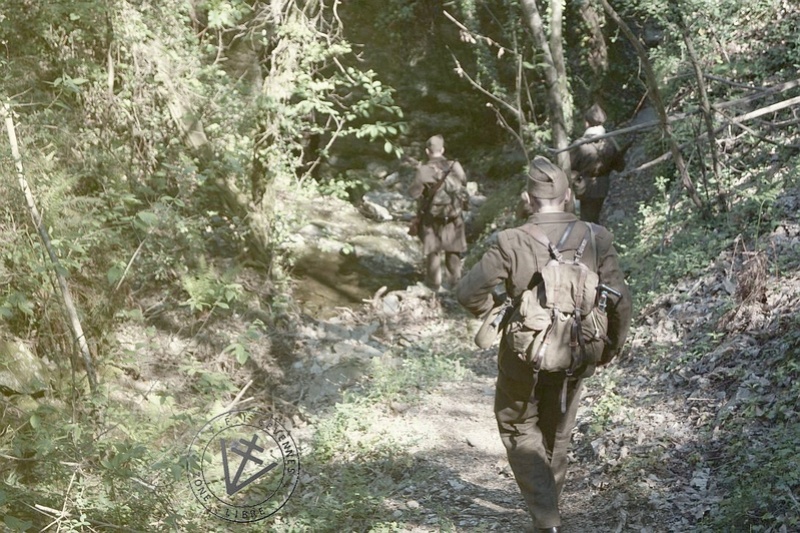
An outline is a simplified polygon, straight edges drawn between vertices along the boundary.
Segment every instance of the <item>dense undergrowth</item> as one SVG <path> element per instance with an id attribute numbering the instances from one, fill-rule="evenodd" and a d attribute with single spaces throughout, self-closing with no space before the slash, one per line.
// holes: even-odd
<path id="1" fill-rule="evenodd" d="M 348 44 L 303 31 L 300 19 L 278 31 L 265 25 L 273 51 L 293 46 L 306 54 L 275 56 L 278 76 L 261 82 L 297 81 L 300 91 L 259 95 L 246 64 L 265 50 L 238 48 L 242 62 L 217 63 L 223 43 L 242 43 L 237 25 L 247 8 L 244 2 L 210 2 L 210 19 L 198 21 L 183 2 L 134 8 L 136 3 L 109 1 L 107 11 L 61 3 L 0 16 L 5 42 L 25 52 L 0 58 L 8 101 L 13 103 L 25 170 L 81 315 L 101 382 L 97 395 L 89 391 L 48 258 L 29 219 L 10 155 L 3 149 L 0 287 L 1 369 L 25 378 L 24 383 L 3 378 L 0 402 L 0 514 L 8 531 L 60 530 L 225 531 L 227 525 L 206 515 L 187 485 L 187 446 L 203 421 L 237 404 L 246 389 L 268 410 L 290 410 L 275 394 L 291 361 L 300 315 L 291 296 L 291 256 L 284 247 L 303 218 L 282 195 L 318 196 L 321 191 L 346 191 L 350 177 L 327 168 L 331 179 L 317 186 L 309 142 L 327 128 L 339 128 L 353 139 L 372 139 L 378 155 L 396 151 L 394 134 L 404 131 L 389 89 L 370 74 L 342 67 L 341 78 L 313 78 L 349 55 Z M 706 205 L 702 210 L 690 203 L 671 164 L 643 177 L 654 190 L 632 215 L 612 224 L 636 304 L 636 359 L 622 357 L 618 368 L 594 382 L 603 398 L 591 407 L 588 435 L 600 438 L 633 407 L 623 392 L 631 376 L 694 375 L 695 380 L 667 391 L 682 403 L 695 391 L 688 384 L 708 380 L 702 394 L 717 401 L 687 414 L 696 418 L 697 444 L 682 460 L 712 473 L 714 492 L 705 515 L 694 517 L 693 531 L 790 531 L 798 527 L 800 476 L 795 466 L 800 434 L 796 399 L 800 393 L 797 217 L 800 162 L 792 108 L 759 125 L 769 134 L 728 129 L 720 144 L 723 172 L 714 177 L 704 153 L 694 151 L 690 169 Z M 472 353 L 463 313 L 444 309 L 433 341 L 396 350 L 399 365 L 376 359 L 361 384 L 323 412 L 297 414 L 315 432 L 302 452 L 305 486 L 269 524 L 276 531 L 402 531 L 406 526 L 382 503 L 400 490 L 433 476 L 432 468 L 409 452 L 410 444 L 371 431 L 376 406 L 413 404 L 444 384 L 469 376 Z M 742 83 L 754 87 L 788 81 L 800 62 L 796 32 L 800 11 L 788 2 L 762 1 L 735 8 L 728 2 L 706 3 L 721 39 L 700 38 L 714 60 L 708 67 L 731 82 L 714 87 L 717 99 L 735 98 Z M 499 182 L 477 221 L 478 237 L 467 264 L 478 256 L 491 232 L 511 224 L 519 184 Z M 672 47 L 652 51 L 673 112 L 693 106 L 693 85 L 680 83 L 688 69 Z M 663 468 L 661 450 L 641 454 L 613 466 L 615 488 L 630 486 L 644 470 Z M 665 149 L 660 135 L 639 135 L 636 140 L 653 158 Z M 265 215 L 271 240 L 265 250 L 252 225 L 253 213 Z M 272 185 L 274 211 L 264 213 L 252 198 Z M 655 330 L 672 316 L 684 321 L 666 342 Z M 201 110 L 198 121 L 179 120 L 192 114 L 178 104 L 192 102 Z M 698 126 L 675 129 L 681 141 L 694 139 Z M 441 509 L 441 530 L 456 529 L 446 509 Z M 113 27 L 127 47 L 105 42 Z M 249 175 L 254 166 L 263 169 L 266 183 Z M 185 140 L 207 138 L 200 148 Z"/>
<path id="2" fill-rule="evenodd" d="M 667 316 L 680 323 L 677 338 L 665 346 L 650 329 L 638 329 L 638 342 L 648 348 L 634 350 L 639 361 L 626 360 L 623 371 L 616 375 L 617 385 L 629 378 L 627 371 L 653 379 L 665 373 L 694 377 L 672 392 L 687 402 L 687 416 L 696 421 L 698 444 L 685 460 L 708 468 L 714 478 L 714 497 L 694 528 L 712 531 L 779 531 L 796 529 L 798 477 L 786 460 L 798 452 L 797 436 L 796 383 L 798 378 L 796 325 L 799 251 L 796 245 L 797 217 L 794 209 L 800 177 L 796 155 L 783 161 L 782 169 L 766 178 L 756 168 L 724 217 L 711 221 L 699 215 L 677 220 L 670 215 L 675 206 L 663 199 L 641 209 L 640 226 L 651 226 L 651 232 L 623 226 L 618 229 L 625 265 L 637 304 L 640 326 L 656 327 Z M 620 487 L 641 477 L 641 464 L 635 461 L 619 467 Z M 652 467 L 664 460 L 659 452 L 649 458 Z M 782 239 L 786 227 L 793 237 Z M 698 379 L 703 383 L 701 392 L 697 390 Z M 705 409 L 696 405 L 709 402 Z"/>

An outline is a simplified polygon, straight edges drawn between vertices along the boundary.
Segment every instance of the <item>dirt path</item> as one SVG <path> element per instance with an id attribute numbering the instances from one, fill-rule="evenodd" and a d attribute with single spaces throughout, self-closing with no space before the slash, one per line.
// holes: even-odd
<path id="1" fill-rule="evenodd" d="M 523 531 L 530 526 L 530 520 L 510 469 L 497 431 L 492 408 L 496 375 L 496 347 L 482 351 L 467 343 L 467 349 L 474 349 L 472 374 L 461 382 L 448 384 L 440 390 L 422 397 L 418 406 L 400 414 L 389 411 L 382 418 L 382 431 L 392 434 L 419 436 L 419 443 L 414 448 L 415 453 L 438 466 L 441 476 L 420 489 L 427 507 L 451 510 L 447 515 L 458 531 Z M 669 406 L 650 406 L 646 413 L 623 410 L 617 414 L 618 421 L 644 420 L 639 424 L 618 424 L 614 430 L 616 443 L 596 434 L 587 436 L 592 406 L 604 395 L 597 380 L 588 380 L 574 436 L 567 482 L 561 503 L 565 532 L 670 531 L 674 516 L 637 501 L 630 501 L 628 494 L 613 489 L 608 471 L 617 462 L 651 440 L 648 434 L 656 426 L 677 417 Z M 603 218 L 616 220 L 635 214 L 630 212 L 652 192 L 645 178 L 615 178 Z M 628 392 L 639 398 L 658 397 L 662 393 L 649 387 L 647 380 L 634 380 Z M 453 313 L 440 317 L 445 321 L 461 321 L 466 331 L 478 324 L 475 320 Z M 438 530 L 435 522 L 418 531 Z M 435 521 L 436 514 L 432 513 L 428 521 Z"/>
<path id="2" fill-rule="evenodd" d="M 715 463 L 736 435 L 721 429 L 727 416 L 752 397 L 751 391 L 769 382 L 768 377 L 752 376 L 737 353 L 756 354 L 760 348 L 754 338 L 780 334 L 767 329 L 771 319 L 776 324 L 796 312 L 800 275 L 785 276 L 765 292 L 772 305 L 736 313 L 737 324 L 722 341 L 694 336 L 697 326 L 729 308 L 737 270 L 735 253 L 725 252 L 707 267 L 692 274 L 645 310 L 638 310 L 626 348 L 613 365 L 587 380 L 572 440 L 567 481 L 561 503 L 565 532 L 648 532 L 703 531 L 697 523 L 727 497 L 716 478 Z M 458 380 L 445 380 L 434 388 L 422 387 L 409 405 L 384 404 L 371 419 L 370 433 L 398 442 L 413 460 L 413 468 L 426 472 L 411 485 L 403 482 L 387 503 L 402 531 L 512 531 L 524 531 L 530 523 L 496 429 L 492 408 L 496 370 L 496 349 L 478 350 L 470 340 L 479 323 L 465 314 L 451 296 L 435 297 L 420 287 L 378 295 L 358 310 L 342 310 L 337 328 L 345 332 L 346 341 L 373 342 L 388 354 L 400 344 L 419 346 L 419 351 L 467 354 L 463 361 L 466 370 Z M 643 175 L 614 179 L 604 211 L 605 224 L 613 230 L 616 223 L 638 214 L 638 206 L 653 194 L 650 177 Z M 357 372 L 346 379 L 333 378 L 322 370 L 308 389 L 329 388 L 316 401 L 332 404 L 341 390 L 356 386 L 365 374 Z M 772 236 L 777 246 L 791 246 L 791 236 L 800 232 L 795 216 Z M 320 346 L 306 347 L 319 360 Z M 794 195 L 784 201 L 800 204 L 800 198 Z M 342 365 L 336 354 L 332 370 Z M 628 157 L 639 157 L 634 149 Z"/>
<path id="3" fill-rule="evenodd" d="M 404 444 L 419 466 L 430 472 L 425 481 L 404 489 L 387 503 L 407 531 L 524 531 L 531 523 L 510 469 L 497 431 L 492 408 L 496 375 L 496 347 L 481 351 L 472 344 L 469 332 L 455 341 L 451 349 L 472 352 L 466 363 L 469 371 L 461 381 L 444 383 L 435 390 L 421 393 L 410 406 L 388 405 L 371 420 L 371 432 Z M 668 531 L 669 517 L 613 488 L 613 473 L 608 473 L 617 462 L 651 440 L 647 434 L 656 424 L 650 422 L 677 418 L 670 410 L 660 414 L 630 412 L 620 406 L 612 440 L 589 429 L 592 405 L 598 403 L 603 395 L 597 380 L 589 380 L 574 436 L 574 443 L 566 488 L 562 500 L 564 531 L 571 532 Z M 440 297 L 437 305 L 428 294 L 425 314 L 414 320 L 389 320 L 371 330 L 372 336 L 390 345 L 399 338 L 422 339 L 449 336 L 448 331 L 473 331 L 479 323 L 465 314 L 451 296 Z M 611 200 L 605 212 L 613 218 L 626 216 L 624 210 L 640 201 L 647 192 L 646 187 L 631 180 L 614 180 Z M 323 371 L 309 389 L 316 389 L 314 403 L 333 402 L 338 397 L 336 388 L 346 388 L 356 383 L 359 378 L 345 379 Z M 345 328 L 355 328 L 349 339 L 366 336 L 359 333 L 383 307 L 365 304 L 362 309 L 342 310 L 338 319 Z M 643 397 L 660 395 L 640 381 L 634 381 L 635 395 Z M 325 351 L 316 343 L 308 349 L 316 355 Z M 645 420 L 644 424 L 624 425 L 636 419 Z M 314 333 L 311 337 L 326 338 L 325 333 Z M 338 358 L 332 369 L 343 366 Z M 310 366 L 294 365 L 302 371 Z"/>

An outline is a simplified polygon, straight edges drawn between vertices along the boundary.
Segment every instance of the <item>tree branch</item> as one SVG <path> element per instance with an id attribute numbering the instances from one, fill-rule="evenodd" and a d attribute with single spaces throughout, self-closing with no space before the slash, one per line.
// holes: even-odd
<path id="1" fill-rule="evenodd" d="M 648 89 L 648 95 L 654 108 L 658 115 L 661 129 L 669 145 L 684 187 L 689 197 L 697 208 L 703 208 L 704 204 L 700 198 L 689 174 L 679 147 L 672 134 L 661 95 L 657 79 L 650 63 L 647 53 L 639 39 L 634 35 L 630 28 L 609 3 L 608 0 L 600 0 L 606 13 L 616 24 L 634 47 L 642 65 Z"/>
<path id="2" fill-rule="evenodd" d="M 96 394 L 98 385 L 96 373 L 92 361 L 92 357 L 71 294 L 70 290 L 62 271 L 64 270 L 52 246 L 48 232 L 44 225 L 28 183 L 24 175 L 21 156 L 19 150 L 14 123 L 10 106 L 4 101 L 0 107 L 0 113 L 4 119 L 11 149 L 16 168 L 19 186 L 24 194 L 30 215 L 50 259 L 62 294 L 62 298 L 75 340 L 78 344 L 85 368 L 91 392 Z"/>
<path id="3" fill-rule="evenodd" d="M 741 128 L 751 134 L 762 140 L 767 140 L 757 135 L 748 128 L 741 126 L 744 122 L 755 119 L 769 113 L 784 109 L 800 103 L 800 96 L 798 96 L 758 109 L 740 116 L 731 118 L 725 117 L 725 124 L 713 131 L 718 133 L 725 129 L 728 125 L 733 125 Z M 669 160 L 673 153 L 668 152 L 636 168 L 619 174 L 622 177 L 644 170 L 664 161 Z M 708 136 L 706 132 L 681 145 L 681 150 L 698 142 L 706 140 Z M 776 143 L 770 140 L 774 144 L 790 148 L 797 148 L 797 145 Z M 598 136 L 591 139 L 595 140 L 604 136 Z M 649 127 L 654 126 L 651 123 Z"/>
<path id="4" fill-rule="evenodd" d="M 494 101 L 512 113 L 518 120 L 523 121 L 524 118 L 521 111 L 513 107 L 512 105 L 497 97 L 493 94 L 485 89 L 478 83 L 470 77 L 462 67 L 455 55 L 451 53 L 451 55 L 456 65 L 456 73 L 461 77 L 466 78 L 469 83 L 480 92 Z"/>
<path id="5" fill-rule="evenodd" d="M 769 87 L 756 94 L 716 104 L 711 104 L 711 108 L 717 111 L 728 108 L 751 103 L 756 100 L 772 95 L 784 92 L 796 87 L 800 86 L 800 79 Z M 562 149 L 547 148 L 548 152 L 555 154 L 591 142 L 605 138 L 614 137 L 659 126 L 660 120 L 653 120 L 611 131 L 604 134 L 595 136 L 590 139 L 579 140 Z M 689 111 L 667 116 L 667 122 L 671 123 L 682 120 L 701 112 L 700 107 Z M 765 111 L 762 114 L 794 105 L 796 99 L 790 99 L 778 103 L 778 108 Z M 755 118 L 761 114 L 751 117 L 744 115 L 740 116 L 738 120 L 748 120 Z M 761 108 L 753 112 L 754 113 L 767 108 Z"/>

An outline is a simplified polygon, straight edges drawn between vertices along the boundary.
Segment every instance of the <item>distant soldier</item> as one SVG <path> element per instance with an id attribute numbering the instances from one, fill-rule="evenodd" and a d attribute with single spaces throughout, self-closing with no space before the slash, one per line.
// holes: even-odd
<path id="1" fill-rule="evenodd" d="M 610 180 L 609 173 L 613 170 L 622 170 L 624 166 L 624 152 L 612 138 L 605 138 L 593 142 L 582 144 L 570 150 L 570 159 L 572 174 L 571 182 L 574 193 L 580 204 L 580 220 L 599 223 L 602 207 L 610 186 Z M 600 106 L 595 103 L 584 115 L 586 129 L 579 141 L 605 134 L 606 130 L 603 125 L 606 120 L 606 114 Z"/>
<path id="2" fill-rule="evenodd" d="M 467 250 L 463 211 L 469 207 L 465 172 L 458 161 L 449 161 L 444 156 L 444 139 L 440 134 L 429 138 L 426 144 L 427 162 L 419 166 L 408 192 L 411 197 L 418 200 L 418 209 L 417 216 L 419 223 L 417 233 L 423 245 L 423 253 L 426 259 L 426 283 L 433 291 L 438 291 L 442 288 L 443 277 L 441 267 L 442 254 L 444 255 L 448 286 L 453 288 L 461 278 L 461 254 Z"/>

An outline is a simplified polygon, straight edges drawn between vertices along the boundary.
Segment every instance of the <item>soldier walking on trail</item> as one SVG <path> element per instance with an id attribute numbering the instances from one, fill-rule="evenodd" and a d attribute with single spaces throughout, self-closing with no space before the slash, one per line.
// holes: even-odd
<path id="1" fill-rule="evenodd" d="M 537 532 L 560 532 L 562 523 L 558 504 L 566 476 L 568 447 L 580 400 L 583 379 L 593 374 L 596 366 L 608 364 L 624 345 L 630 325 L 632 308 L 630 294 L 619 265 L 612 234 L 602 226 L 584 222 L 564 210 L 571 194 L 565 172 L 545 158 L 538 155 L 530 165 L 523 197 L 530 207 L 530 216 L 522 226 L 499 232 L 495 242 L 460 282 L 457 289 L 457 300 L 475 316 L 491 316 L 497 306 L 494 288 L 503 282 L 511 310 L 510 319 L 501 323 L 503 334 L 500 343 L 494 409 L 501 438 L 506 448 L 509 462 Z M 575 271 L 581 283 L 572 283 L 560 293 L 563 304 L 550 306 L 551 292 L 555 295 Z M 574 308 L 566 308 L 565 292 Z M 571 325 L 574 316 L 576 327 L 559 325 L 561 321 Z M 552 277 L 552 267 L 562 269 Z M 588 312 L 583 318 L 578 317 L 584 308 Z M 556 366 L 555 358 L 559 358 L 562 367 Z M 559 314 L 559 308 L 572 314 Z M 585 291 L 587 298 L 577 297 Z"/>
<path id="2" fill-rule="evenodd" d="M 468 208 L 468 195 L 466 191 L 466 174 L 458 161 L 450 161 L 444 157 L 444 139 L 440 134 L 429 138 L 426 144 L 427 162 L 419 166 L 408 192 L 411 197 L 418 200 L 418 213 L 419 227 L 417 234 L 422 243 L 426 264 L 426 283 L 434 292 L 442 289 L 443 277 L 441 266 L 443 254 L 447 275 L 447 286 L 454 287 L 461 277 L 461 254 L 467 250 L 463 210 Z"/>
<path id="3" fill-rule="evenodd" d="M 624 163 L 622 156 L 623 152 L 613 138 L 607 138 L 580 145 L 570 150 L 570 161 L 572 173 L 571 183 L 575 196 L 580 203 L 580 219 L 586 221 L 599 223 L 602 207 L 610 186 L 610 180 L 609 173 L 613 170 L 622 170 Z M 584 113 L 586 129 L 579 141 L 605 134 L 604 124 L 606 120 L 606 114 L 600 106 L 595 104 Z"/>

